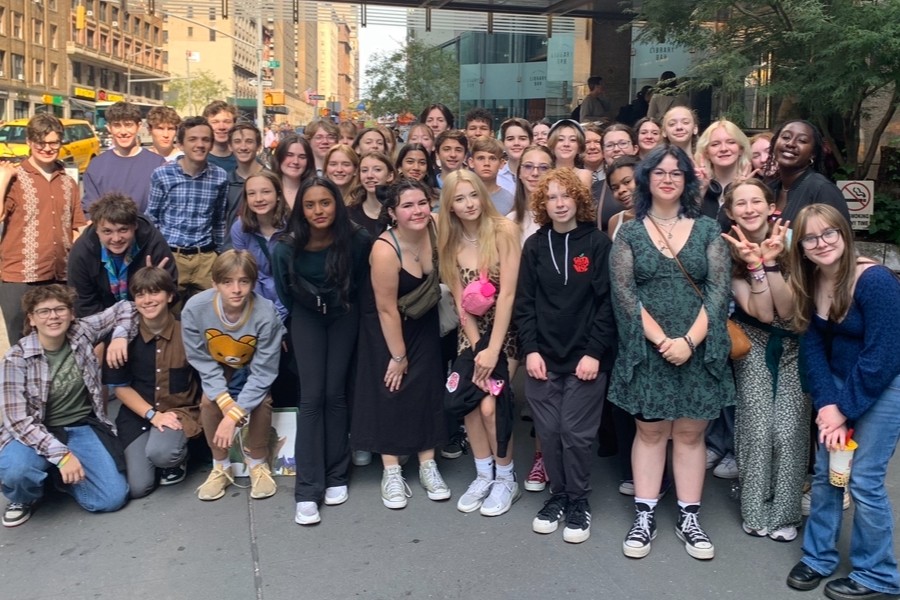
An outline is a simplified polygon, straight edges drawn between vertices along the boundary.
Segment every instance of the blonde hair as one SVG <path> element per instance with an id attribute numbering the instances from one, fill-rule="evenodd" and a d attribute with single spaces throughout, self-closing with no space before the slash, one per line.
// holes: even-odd
<path id="1" fill-rule="evenodd" d="M 440 217 L 438 221 L 438 241 L 440 273 L 442 281 L 452 286 L 451 282 L 460 280 L 457 257 L 460 246 L 464 243 L 463 236 L 463 227 L 459 219 L 451 209 L 458 185 L 463 182 L 471 184 L 479 196 L 481 206 L 477 236 L 479 257 L 478 269 L 496 275 L 500 255 L 499 250 L 500 244 L 510 244 L 514 247 L 519 248 L 518 233 L 511 222 L 497 212 L 490 195 L 480 178 L 473 172 L 460 169 L 451 172 L 444 178 L 440 201 Z"/>
<path id="2" fill-rule="evenodd" d="M 325 156 L 323 163 L 323 176 L 327 170 L 328 164 L 332 156 L 337 153 L 343 153 L 350 161 L 353 164 L 354 172 L 349 182 L 344 186 L 339 188 L 344 199 L 345 204 L 349 204 L 352 194 L 359 185 L 358 173 L 361 160 L 359 156 L 350 146 L 343 144 L 338 144 L 331 147 Z"/>
<path id="3" fill-rule="evenodd" d="M 697 141 L 695 155 L 695 163 L 709 162 L 709 157 L 707 153 L 713 133 L 720 128 L 724 129 L 727 135 L 734 139 L 738 144 L 740 148 L 740 153 L 735 168 L 735 173 L 738 174 L 749 172 L 751 165 L 751 145 L 750 141 L 737 125 L 723 118 L 722 118 L 707 127 Z"/>

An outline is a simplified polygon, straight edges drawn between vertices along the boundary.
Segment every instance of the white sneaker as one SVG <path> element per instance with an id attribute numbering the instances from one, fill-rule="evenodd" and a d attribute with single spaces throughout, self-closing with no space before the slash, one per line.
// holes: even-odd
<path id="1" fill-rule="evenodd" d="M 325 489 L 324 504 L 330 506 L 335 505 L 339 505 L 347 501 L 349 497 L 347 485 L 340 486 L 329 487 Z"/>
<path id="2" fill-rule="evenodd" d="M 296 504 L 295 523 L 302 525 L 310 525 L 318 523 L 321 521 L 316 502 L 297 502 Z"/>
<path id="3" fill-rule="evenodd" d="M 451 496 L 451 492 L 442 477 L 434 460 L 429 460 L 421 463 L 419 471 L 420 482 L 425 489 L 430 500 L 437 501 L 448 500 Z"/>
<path id="4" fill-rule="evenodd" d="M 387 508 L 396 509 L 401 509 L 407 507 L 407 499 L 412 496 L 410 489 L 402 475 L 402 471 L 399 465 L 385 467 L 381 485 L 382 499 L 384 504 Z"/>
<path id="5" fill-rule="evenodd" d="M 781 542 L 789 542 L 795 540 L 798 534 L 797 528 L 793 526 L 786 526 L 773 531 L 769 532 L 768 536 L 773 540 Z"/>
<path id="6" fill-rule="evenodd" d="M 713 475 L 716 477 L 726 479 L 736 479 L 739 475 L 738 465 L 734 457 L 730 455 L 724 457 L 718 465 L 714 468 Z"/>
<path id="7" fill-rule="evenodd" d="M 480 509 L 480 513 L 484 516 L 499 516 L 509 511 L 511 505 L 519 499 L 522 493 L 514 477 L 511 479 L 495 479 L 492 486 L 490 494 L 483 502 Z"/>
<path id="8" fill-rule="evenodd" d="M 368 451 L 357 450 L 352 452 L 352 462 L 354 466 L 366 466 L 372 463 L 372 453 Z"/>
<path id="9" fill-rule="evenodd" d="M 457 505 L 458 510 L 465 513 L 473 512 L 481 508 L 483 502 L 489 495 L 493 484 L 493 480 L 479 474 L 476 478 L 469 486 L 465 493 L 459 499 Z"/>

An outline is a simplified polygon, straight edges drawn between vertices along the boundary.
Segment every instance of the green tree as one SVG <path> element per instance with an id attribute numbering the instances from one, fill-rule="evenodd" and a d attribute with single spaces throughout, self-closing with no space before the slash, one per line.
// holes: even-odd
<path id="1" fill-rule="evenodd" d="M 430 47 L 419 40 L 409 40 L 404 46 L 392 52 L 376 54 L 366 69 L 368 112 L 377 116 L 402 113 L 410 111 L 416 114 L 430 103 L 440 102 L 454 109 L 459 103 L 459 66 L 455 56 L 438 47 Z"/>
<path id="2" fill-rule="evenodd" d="M 170 82 L 168 92 L 169 98 L 168 103 L 179 112 L 184 112 L 188 114 L 195 114 L 211 101 L 224 98 L 228 91 L 227 86 L 221 81 L 215 78 L 211 71 L 201 70 L 196 73 L 192 72 L 190 78 L 180 79 Z"/>
<path id="3" fill-rule="evenodd" d="M 781 105 L 780 116 L 797 115 L 814 121 L 829 140 L 844 171 L 855 177 L 865 177 L 873 161 L 879 140 L 897 110 L 900 90 L 900 2 L 892 0 L 644 0 L 634 14 L 634 25 L 643 27 L 643 38 L 677 43 L 692 49 L 701 57 L 688 74 L 685 87 L 703 88 L 715 86 L 735 98 L 742 94 L 747 78 L 759 72 L 770 74 L 770 80 L 763 81 L 762 91 Z M 860 156 L 860 126 L 865 118 L 875 125 L 864 155 Z M 735 114 L 732 106 L 726 113 Z"/>

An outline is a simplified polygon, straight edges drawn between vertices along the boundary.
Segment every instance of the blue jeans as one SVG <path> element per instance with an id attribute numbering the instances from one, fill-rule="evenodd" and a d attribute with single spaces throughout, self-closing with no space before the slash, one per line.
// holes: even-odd
<path id="1" fill-rule="evenodd" d="M 889 461 L 893 455 L 900 436 L 900 376 L 898 376 L 868 411 L 855 422 L 854 438 L 860 446 L 854 453 L 849 489 L 855 505 L 850 544 L 851 579 L 874 591 L 893 594 L 900 593 L 900 573 L 893 546 L 894 530 L 891 504 L 886 491 L 885 480 Z M 804 535 L 802 562 L 822 575 L 830 575 L 837 569 L 840 559 L 837 547 L 843 513 L 842 506 L 843 489 L 829 485 L 828 462 L 829 454 L 821 443 L 817 450 L 813 480 L 811 509 Z"/>
<path id="2" fill-rule="evenodd" d="M 125 504 L 129 490 L 125 475 L 117 470 L 115 462 L 90 426 L 65 427 L 68 434 L 67 447 L 81 463 L 86 477 L 78 484 L 62 486 L 64 490 L 72 496 L 81 507 L 90 512 L 108 512 L 117 510 Z M 14 439 L 0 451 L 0 479 L 3 493 L 9 501 L 30 504 L 43 497 L 43 485 L 50 469 L 57 468 L 33 449 Z"/>

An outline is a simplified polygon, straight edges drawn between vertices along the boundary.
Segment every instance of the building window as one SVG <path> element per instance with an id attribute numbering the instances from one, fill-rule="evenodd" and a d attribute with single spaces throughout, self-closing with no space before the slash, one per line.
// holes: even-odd
<path id="1" fill-rule="evenodd" d="M 163 45 L 164 45 L 168 44 L 169 38 L 169 34 L 168 30 L 164 30 L 163 33 Z"/>
<path id="2" fill-rule="evenodd" d="M 0 50 L 0 78 L 3 78 L 7 77 L 6 70 L 6 50 Z M 0 105 L 4 104 L 0 100 Z"/>
<path id="3" fill-rule="evenodd" d="M 188 5 L 190 6 L 187 7 L 186 14 L 187 18 L 193 18 L 193 6 Z"/>
<path id="4" fill-rule="evenodd" d="M 53 11 L 57 11 L 57 0 L 48 0 L 48 5 L 49 9 Z"/>
<path id="5" fill-rule="evenodd" d="M 213 42 L 216 41 L 216 30 L 214 29 L 209 29 L 209 41 Z"/>
<path id="6" fill-rule="evenodd" d="M 120 52 L 121 44 L 119 39 L 114 38 L 112 47 L 113 49 L 112 53 L 114 57 L 119 57 L 121 56 Z"/>
<path id="7" fill-rule="evenodd" d="M 119 21 L 119 10 L 117 7 L 113 7 L 111 13 L 112 17 L 112 21 Z"/>
<path id="8" fill-rule="evenodd" d="M 100 35 L 100 48 L 99 48 L 101 52 L 109 52 L 109 43 L 108 36 L 102 32 Z"/>
<path id="9" fill-rule="evenodd" d="M 12 78 L 19 80 L 24 80 L 25 76 L 25 60 L 24 56 L 16 54 L 12 54 Z"/>
<path id="10" fill-rule="evenodd" d="M 153 32 L 153 38 L 152 42 L 156 45 L 160 45 L 160 28 L 155 26 L 154 25 Z"/>
<path id="11" fill-rule="evenodd" d="M 23 15 L 20 13 L 12 12 L 12 37 L 18 39 L 24 39 L 23 22 Z"/>
<path id="12" fill-rule="evenodd" d="M 216 19 L 216 10 L 214 6 L 210 6 L 212 7 L 209 7 L 209 20 L 211 21 L 215 21 Z"/>
<path id="13" fill-rule="evenodd" d="M 43 34 L 44 28 L 44 23 L 42 20 L 32 19 L 33 33 L 33 43 L 41 45 L 44 43 L 44 38 Z"/>
<path id="14" fill-rule="evenodd" d="M 99 4 L 99 21 L 106 21 L 107 17 L 107 3 L 102 0 Z"/>
<path id="15" fill-rule="evenodd" d="M 44 84 L 44 61 L 39 59 L 33 59 L 33 79 L 34 83 L 39 84 Z"/>
<path id="16" fill-rule="evenodd" d="M 91 49 L 96 49 L 95 31 L 92 29 L 86 29 L 86 46 Z"/>
<path id="17" fill-rule="evenodd" d="M 169 59 L 168 55 L 168 51 L 163 51 L 162 56 L 164 65 L 168 65 L 168 61 Z"/>
<path id="18" fill-rule="evenodd" d="M 187 36 L 188 38 L 192 38 L 193 36 L 193 27 L 187 27 Z"/>
<path id="19" fill-rule="evenodd" d="M 51 87 L 55 88 L 59 88 L 59 65 L 55 63 L 51 63 L 50 68 L 50 83 Z"/>
<path id="20" fill-rule="evenodd" d="M 30 117 L 30 107 L 28 101 L 24 101 L 16 100 L 14 103 L 14 112 L 13 119 L 25 119 Z"/>
<path id="21" fill-rule="evenodd" d="M 79 62 L 72 62 L 72 73 L 76 83 L 81 83 L 82 71 L 82 64 Z"/>
<path id="22" fill-rule="evenodd" d="M 49 29 L 50 45 L 52 49 L 58 49 L 58 26 L 51 24 Z"/>
<path id="23" fill-rule="evenodd" d="M 7 28 L 6 25 L 6 7 L 0 7 L 0 35 L 6 35 Z M 0 106 L 4 103 L 0 102 Z"/>

